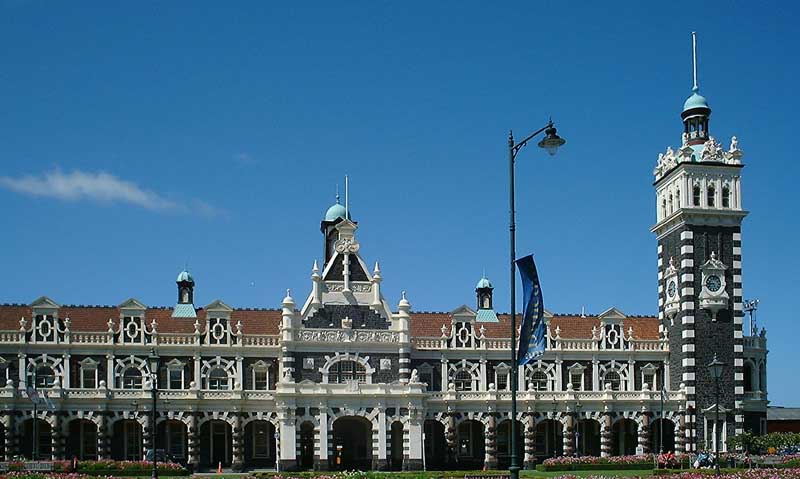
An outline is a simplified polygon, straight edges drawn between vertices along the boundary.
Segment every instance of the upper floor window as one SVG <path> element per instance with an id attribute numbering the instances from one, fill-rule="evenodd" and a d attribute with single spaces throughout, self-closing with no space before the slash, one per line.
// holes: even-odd
<path id="1" fill-rule="evenodd" d="M 141 389 L 143 385 L 142 373 L 138 368 L 134 367 L 128 367 L 124 372 L 122 379 L 122 385 L 123 389 Z"/>
<path id="2" fill-rule="evenodd" d="M 621 384 L 621 378 L 619 374 L 615 371 L 607 371 L 604 376 L 603 381 L 604 385 L 604 389 L 610 389 L 614 391 L 619 391 Z"/>
<path id="3" fill-rule="evenodd" d="M 726 186 L 722 188 L 722 207 L 725 208 L 729 208 L 730 206 L 730 189 Z"/>
<path id="4" fill-rule="evenodd" d="M 673 197 L 671 193 L 668 197 L 668 210 L 669 214 L 673 213 L 674 212 Z"/>
<path id="5" fill-rule="evenodd" d="M 418 367 L 419 381 L 427 385 L 427 390 L 429 391 L 433 390 L 434 386 L 434 371 L 432 366 L 428 363 L 424 363 Z"/>
<path id="6" fill-rule="evenodd" d="M 80 388 L 93 389 L 97 387 L 98 383 L 98 363 L 89 357 L 80 362 Z"/>
<path id="7" fill-rule="evenodd" d="M 55 373 L 53 369 L 49 366 L 45 365 L 40 365 L 35 369 L 34 374 L 34 383 L 36 388 L 52 388 L 55 383 Z"/>
<path id="8" fill-rule="evenodd" d="M 208 378 L 208 390 L 226 390 L 230 389 L 229 384 L 229 378 L 227 373 L 224 368 L 218 367 L 214 367 L 210 372 Z"/>
<path id="9" fill-rule="evenodd" d="M 678 210 L 681 206 L 681 200 L 680 193 L 680 189 L 677 189 L 675 195 L 676 207 Z"/>
<path id="10" fill-rule="evenodd" d="M 260 359 L 250 367 L 251 371 L 252 389 L 257 390 L 266 390 L 270 389 L 270 383 L 269 364 Z"/>
<path id="11" fill-rule="evenodd" d="M 473 380 L 472 376 L 469 371 L 462 369 L 457 371 L 454 377 L 454 385 L 456 391 L 472 391 Z"/>
<path id="12" fill-rule="evenodd" d="M 715 190 L 714 186 L 709 186 L 707 192 L 707 206 L 710 207 L 714 207 L 715 205 Z"/>
<path id="13" fill-rule="evenodd" d="M 346 383 L 352 380 L 356 380 L 359 383 L 366 383 L 366 370 L 364 366 L 356 361 L 348 360 L 343 360 L 332 364 L 329 370 L 329 383 Z"/>
<path id="14" fill-rule="evenodd" d="M 572 385 L 574 391 L 579 391 L 583 390 L 583 371 L 577 372 L 570 372 L 570 382 Z"/>
<path id="15" fill-rule="evenodd" d="M 693 206 L 698 207 L 701 205 L 701 190 L 699 186 L 694 186 L 693 189 Z"/>
<path id="16" fill-rule="evenodd" d="M 549 379 L 547 375 L 544 371 L 540 370 L 535 370 L 531 376 L 531 386 L 534 391 L 547 391 Z"/>

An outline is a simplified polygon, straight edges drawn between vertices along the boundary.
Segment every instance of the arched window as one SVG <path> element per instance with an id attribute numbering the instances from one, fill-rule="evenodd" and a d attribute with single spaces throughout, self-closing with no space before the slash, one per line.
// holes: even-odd
<path id="1" fill-rule="evenodd" d="M 229 378 L 227 372 L 224 368 L 220 367 L 213 367 L 209 373 L 208 380 L 208 390 L 226 390 L 230 389 Z"/>
<path id="2" fill-rule="evenodd" d="M 614 391 L 620 391 L 621 380 L 620 375 L 615 371 L 607 371 L 604 376 L 603 380 L 604 384 L 604 390 L 609 388 Z"/>
<path id="3" fill-rule="evenodd" d="M 693 189 L 693 206 L 698 207 L 700 206 L 701 200 L 701 190 L 699 186 L 694 186 Z"/>
<path id="4" fill-rule="evenodd" d="M 142 381 L 142 373 L 138 368 L 134 367 L 128 367 L 124 372 L 122 379 L 122 389 L 141 389 L 143 384 Z"/>
<path id="5" fill-rule="evenodd" d="M 722 189 L 722 207 L 725 208 L 729 208 L 730 206 L 730 189 L 726 186 L 725 185 Z"/>
<path id="6" fill-rule="evenodd" d="M 539 368 L 532 373 L 530 385 L 534 391 L 547 391 L 548 387 L 549 379 L 546 373 Z"/>
<path id="7" fill-rule="evenodd" d="M 352 380 L 356 380 L 360 384 L 366 383 L 366 370 L 364 366 L 356 361 L 348 360 L 342 360 L 331 365 L 328 375 L 328 383 L 346 383 Z"/>
<path id="8" fill-rule="evenodd" d="M 709 186 L 707 192 L 707 206 L 710 207 L 714 207 L 715 205 L 715 190 L 714 186 Z"/>
<path id="9" fill-rule="evenodd" d="M 469 371 L 462 369 L 457 371 L 454 377 L 454 383 L 456 391 L 472 391 L 473 380 L 472 376 Z"/>
<path id="10" fill-rule="evenodd" d="M 50 366 L 44 365 L 39 365 L 35 370 L 34 376 L 35 384 L 36 388 L 52 388 L 55 382 L 55 375 L 54 371 Z"/>

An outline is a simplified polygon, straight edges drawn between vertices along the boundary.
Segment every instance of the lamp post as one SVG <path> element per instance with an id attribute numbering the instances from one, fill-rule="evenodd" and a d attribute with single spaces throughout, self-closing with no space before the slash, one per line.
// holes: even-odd
<path id="1" fill-rule="evenodd" d="M 551 423 L 552 433 L 552 449 L 553 457 L 556 457 L 557 453 L 557 446 L 556 448 L 557 440 L 557 435 L 556 426 L 557 422 L 556 420 L 557 406 L 557 402 L 555 396 L 555 391 L 552 402 L 552 419 Z"/>
<path id="2" fill-rule="evenodd" d="M 580 431 L 581 419 L 580 414 L 582 407 L 582 405 L 578 399 L 575 405 L 576 414 L 575 435 L 575 454 L 577 457 L 581 457 L 580 448 Z"/>
<path id="3" fill-rule="evenodd" d="M 520 150 L 531 140 L 544 131 L 546 136 L 537 145 L 546 150 L 551 156 L 556 154 L 557 148 L 565 144 L 565 140 L 559 137 L 551 119 L 544 127 L 543 127 L 516 144 L 511 131 L 508 138 L 510 221 L 509 225 L 510 237 L 510 303 L 511 325 L 511 360 L 512 364 L 511 385 L 511 463 L 509 469 L 511 479 L 519 479 L 519 468 L 516 446 L 516 406 L 518 365 L 517 360 L 516 329 L 516 302 L 515 293 L 516 281 L 515 222 L 515 190 L 514 171 L 515 159 Z"/>
<path id="4" fill-rule="evenodd" d="M 151 479 L 158 479 L 157 462 L 156 433 L 156 418 L 157 396 L 157 392 L 158 370 L 160 358 L 156 353 L 155 349 L 151 349 L 148 359 L 150 370 L 150 375 L 152 402 L 150 432 L 150 438 L 152 457 L 152 468 Z"/>
<path id="5" fill-rule="evenodd" d="M 720 443 L 719 432 L 719 380 L 722 375 L 725 363 L 719 361 L 716 354 L 715 354 L 711 363 L 707 365 L 708 370 L 714 379 L 715 391 L 715 413 L 714 436 L 715 462 L 715 473 L 718 477 L 720 474 L 719 441 Z"/>

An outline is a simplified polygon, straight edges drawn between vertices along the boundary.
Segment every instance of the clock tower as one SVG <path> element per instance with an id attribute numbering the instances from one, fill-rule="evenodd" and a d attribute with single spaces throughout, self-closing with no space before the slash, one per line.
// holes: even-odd
<path id="1" fill-rule="evenodd" d="M 747 213 L 742 207 L 740 180 L 743 154 L 734 135 L 726 149 L 709 132 L 711 109 L 706 99 L 698 93 L 695 53 L 694 86 L 681 114 L 683 129 L 681 145 L 675 150 L 669 147 L 659 155 L 654 173 L 657 220 L 651 231 L 657 235 L 659 317 L 669 336 L 671 385 L 683 384 L 686 388 L 686 417 L 685 451 L 713 450 L 716 429 L 721 440 L 720 451 L 725 450 L 725 438 L 743 432 L 744 419 L 742 406 L 744 397 L 743 366 L 743 324 L 741 250 L 742 239 L 741 224 Z M 716 357 L 726 364 L 719 382 L 719 404 L 716 400 L 714 379 L 707 366 Z"/>

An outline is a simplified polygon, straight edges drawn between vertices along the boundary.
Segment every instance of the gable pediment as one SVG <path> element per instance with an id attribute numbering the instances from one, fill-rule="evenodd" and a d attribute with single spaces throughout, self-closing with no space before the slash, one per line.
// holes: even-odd
<path id="1" fill-rule="evenodd" d="M 134 298 L 129 298 L 117 307 L 122 310 L 146 310 L 148 307 L 138 300 Z"/>
<path id="2" fill-rule="evenodd" d="M 31 308 L 42 309 L 57 309 L 61 307 L 58 303 L 55 302 L 51 299 L 46 296 L 41 296 L 32 302 L 30 305 Z"/>
<path id="3" fill-rule="evenodd" d="M 221 300 L 217 299 L 205 307 L 204 309 L 209 312 L 225 312 L 229 313 L 233 311 L 233 308 L 228 305 Z"/>
<path id="4" fill-rule="evenodd" d="M 476 315 L 476 311 L 466 305 L 462 305 L 449 313 L 456 321 L 462 321 L 474 319 Z"/>
<path id="5" fill-rule="evenodd" d="M 609 320 L 621 320 L 627 317 L 622 311 L 615 307 L 611 307 L 606 310 L 598 315 L 601 320 L 611 319 Z"/>

